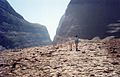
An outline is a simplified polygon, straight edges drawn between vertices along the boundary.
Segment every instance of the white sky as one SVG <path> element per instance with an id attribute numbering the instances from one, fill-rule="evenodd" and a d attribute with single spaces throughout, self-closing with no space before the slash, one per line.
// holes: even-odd
<path id="1" fill-rule="evenodd" d="M 34 23 L 38 23 L 47 27 L 49 33 L 52 40 L 53 40 L 54 37 L 56 33 L 56 30 L 57 28 L 61 17 L 64 13 L 66 9 L 68 4 L 69 4 L 70 0 L 8 0 L 8 1 L 15 10 L 20 14 L 28 21 Z"/>

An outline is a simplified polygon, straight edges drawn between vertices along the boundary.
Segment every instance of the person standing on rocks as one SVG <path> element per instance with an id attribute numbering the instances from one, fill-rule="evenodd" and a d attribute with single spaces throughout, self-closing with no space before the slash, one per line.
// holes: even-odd
<path id="1" fill-rule="evenodd" d="M 69 46 L 70 47 L 68 47 L 71 52 L 72 50 L 72 43 L 73 43 L 71 38 L 68 38 L 69 42 L 68 41 Z"/>
<path id="2" fill-rule="evenodd" d="M 77 35 L 75 37 L 75 45 L 76 51 L 79 51 L 78 48 L 79 39 Z"/>

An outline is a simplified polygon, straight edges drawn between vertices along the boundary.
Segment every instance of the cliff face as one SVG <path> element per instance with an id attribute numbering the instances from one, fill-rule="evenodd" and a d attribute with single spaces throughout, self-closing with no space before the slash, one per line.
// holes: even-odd
<path id="1" fill-rule="evenodd" d="M 31 23 L 25 20 L 22 16 L 15 12 L 15 11 L 6 0 L 0 0 L 0 44 L 2 47 L 9 48 L 21 48 L 28 47 L 37 46 L 46 45 L 50 44 L 51 41 L 47 30 L 46 27 L 38 24 Z"/>
<path id="2" fill-rule="evenodd" d="M 69 4 L 65 14 L 64 15 L 61 19 L 58 30 L 57 29 L 56 35 L 54 41 L 58 41 L 60 39 L 58 38 L 73 37 L 77 35 L 81 38 L 84 39 L 91 39 L 95 37 L 100 37 L 102 39 L 106 37 L 113 36 L 117 38 L 120 37 L 120 21 L 119 23 L 120 17 L 120 0 L 71 0 L 71 2 Z"/>

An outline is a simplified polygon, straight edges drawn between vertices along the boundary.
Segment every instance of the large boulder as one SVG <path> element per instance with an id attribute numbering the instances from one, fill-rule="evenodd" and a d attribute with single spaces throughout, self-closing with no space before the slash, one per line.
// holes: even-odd
<path id="1" fill-rule="evenodd" d="M 71 1 L 68 6 L 66 12 L 61 19 L 59 26 L 57 30 L 56 35 L 54 39 L 54 41 L 59 41 L 62 37 L 62 39 L 70 37 L 75 37 L 77 35 L 82 39 L 91 39 L 97 37 L 98 37 L 102 39 L 107 37 L 114 36 L 114 38 L 119 38 L 120 36 L 120 0 L 71 0 Z"/>

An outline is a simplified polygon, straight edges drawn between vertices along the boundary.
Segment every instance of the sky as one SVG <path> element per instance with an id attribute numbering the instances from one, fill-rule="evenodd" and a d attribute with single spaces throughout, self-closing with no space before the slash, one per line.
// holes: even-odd
<path id="1" fill-rule="evenodd" d="M 52 40 L 53 40 L 54 37 L 56 33 L 56 30 L 58 26 L 60 20 L 63 14 L 64 14 L 67 7 L 70 1 L 71 0 L 8 0 L 8 1 L 15 10 L 17 12 L 21 15 L 28 21 L 34 23 L 38 23 L 47 27 L 49 33 Z"/>

